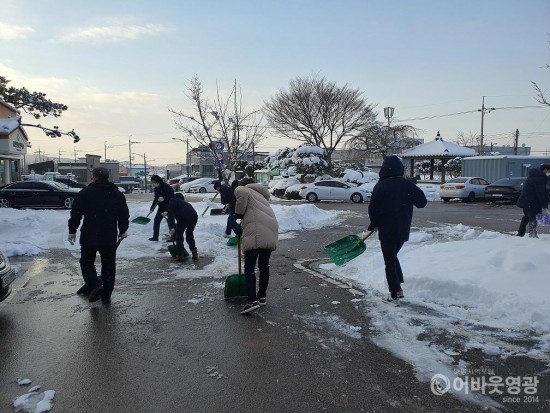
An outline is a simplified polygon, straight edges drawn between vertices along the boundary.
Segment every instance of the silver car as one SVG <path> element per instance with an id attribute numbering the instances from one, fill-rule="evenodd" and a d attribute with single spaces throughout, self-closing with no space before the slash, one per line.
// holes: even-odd
<path id="1" fill-rule="evenodd" d="M 2 301 L 10 295 L 11 291 L 11 284 L 14 280 L 16 275 L 15 269 L 10 265 L 9 261 L 5 255 L 0 251 L 0 301 Z"/>
<path id="2" fill-rule="evenodd" d="M 448 202 L 454 198 L 458 198 L 467 202 L 473 202 L 477 200 L 481 200 L 485 198 L 485 189 L 489 182 L 479 177 L 458 177 L 450 180 L 440 186 L 440 197 L 444 202 Z"/>

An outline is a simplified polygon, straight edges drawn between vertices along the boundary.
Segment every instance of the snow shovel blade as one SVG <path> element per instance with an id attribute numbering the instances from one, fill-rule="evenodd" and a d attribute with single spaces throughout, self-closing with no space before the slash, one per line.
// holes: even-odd
<path id="1" fill-rule="evenodd" d="M 213 208 L 211 209 L 210 210 L 210 215 L 220 215 L 224 214 L 224 212 L 223 208 Z"/>
<path id="2" fill-rule="evenodd" d="M 232 274 L 227 277 L 225 281 L 224 296 L 225 300 L 236 299 L 247 299 L 247 292 L 245 276 L 241 274 Z"/>
<path id="3" fill-rule="evenodd" d="M 362 254 L 366 250 L 366 246 L 364 242 L 372 233 L 371 231 L 366 237 L 362 238 L 356 235 L 349 235 L 326 246 L 325 245 L 324 251 L 336 265 L 341 265 L 349 261 Z"/>
<path id="4" fill-rule="evenodd" d="M 144 225 L 150 222 L 151 220 L 150 218 L 139 216 L 141 217 L 137 217 L 130 222 L 134 223 L 139 224 L 141 225 Z"/>
<path id="5" fill-rule="evenodd" d="M 229 246 L 236 246 L 238 243 L 238 237 L 235 236 L 228 239 L 226 245 Z"/>
<path id="6" fill-rule="evenodd" d="M 168 245 L 168 250 L 170 253 L 172 257 L 176 258 L 178 254 L 177 253 L 177 249 L 176 245 L 172 244 L 173 245 Z M 184 247 L 183 252 L 183 257 L 185 258 L 189 257 L 189 253 Z"/>

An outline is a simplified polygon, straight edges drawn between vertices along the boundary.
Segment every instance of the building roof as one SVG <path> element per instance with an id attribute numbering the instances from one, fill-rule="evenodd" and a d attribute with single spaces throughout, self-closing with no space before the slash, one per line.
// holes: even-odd
<path id="1" fill-rule="evenodd" d="M 473 149 L 461 146 L 443 139 L 438 132 L 437 136 L 434 140 L 414 147 L 404 152 L 400 156 L 403 158 L 443 158 L 466 157 L 475 156 L 477 152 Z"/>
<path id="2" fill-rule="evenodd" d="M 10 118 L 0 118 L 0 135 L 9 135 L 13 132 L 19 128 L 21 131 L 24 137 L 28 142 L 28 137 L 25 130 L 21 126 L 20 121 L 21 123 L 21 116 Z"/>

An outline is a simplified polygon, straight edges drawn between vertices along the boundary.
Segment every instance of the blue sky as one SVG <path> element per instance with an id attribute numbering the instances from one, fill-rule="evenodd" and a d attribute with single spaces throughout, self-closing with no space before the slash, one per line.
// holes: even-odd
<path id="1" fill-rule="evenodd" d="M 230 88 L 235 78 L 242 89 L 244 106 L 255 109 L 298 76 L 319 75 L 362 91 L 368 102 L 376 105 L 382 121 L 384 106 L 395 107 L 395 119 L 414 119 L 479 109 L 484 94 L 487 107 L 537 106 L 530 81 L 535 81 L 550 94 L 550 51 L 550 4 L 548 0 L 505 1 L 389 1 L 219 1 L 57 1 L 3 0 L 0 21 L 0 73 L 12 81 L 12 85 L 45 92 L 52 100 L 68 104 L 69 108 L 58 121 L 42 122 L 78 132 L 82 141 L 75 146 L 68 137 L 52 139 L 29 127 L 33 152 L 40 150 L 52 156 L 72 157 L 74 152 L 103 154 L 106 141 L 108 158 L 128 160 L 128 136 L 142 144 L 132 146 L 133 152 L 144 154 L 155 164 L 185 161 L 183 143 L 162 143 L 180 135 L 167 108 L 188 110 L 190 104 L 185 95 L 189 79 L 196 74 L 212 97 L 217 83 L 223 91 Z M 499 109 L 485 115 L 485 141 L 511 145 L 514 129 L 520 129 L 520 141 L 538 151 L 550 150 L 550 108 Z M 430 141 L 438 131 L 450 141 L 460 133 L 479 133 L 481 116 L 477 113 L 406 122 L 422 130 L 421 137 Z M 298 146 L 297 142 L 268 137 L 258 149 L 271 151 L 283 145 Z"/>

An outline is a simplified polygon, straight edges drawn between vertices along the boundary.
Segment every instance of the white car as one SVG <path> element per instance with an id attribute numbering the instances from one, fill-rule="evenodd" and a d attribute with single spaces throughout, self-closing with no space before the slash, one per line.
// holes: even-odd
<path id="1" fill-rule="evenodd" d="M 199 178 L 190 182 L 186 182 L 186 183 L 180 185 L 180 188 L 179 188 L 181 192 L 190 192 L 190 188 L 194 185 L 198 184 L 212 180 L 212 178 Z"/>
<path id="2" fill-rule="evenodd" d="M 216 192 L 214 188 L 214 183 L 218 182 L 218 180 L 217 179 L 207 178 L 206 181 L 201 182 L 197 182 L 200 180 L 196 180 L 192 182 L 188 192 L 193 193 L 199 193 Z"/>
<path id="3" fill-rule="evenodd" d="M 309 202 L 317 202 L 323 200 L 338 200 L 351 201 L 355 203 L 359 203 L 370 200 L 371 193 L 364 187 L 357 186 L 356 184 L 344 182 L 337 180 L 323 180 L 304 185 L 298 194 Z"/>
<path id="4" fill-rule="evenodd" d="M 485 189 L 489 182 L 479 177 L 458 177 L 450 180 L 441 185 L 440 186 L 440 197 L 444 202 L 448 202 L 453 198 L 459 198 L 462 200 L 469 202 L 473 202 L 477 200 L 481 200 L 485 198 Z"/>

